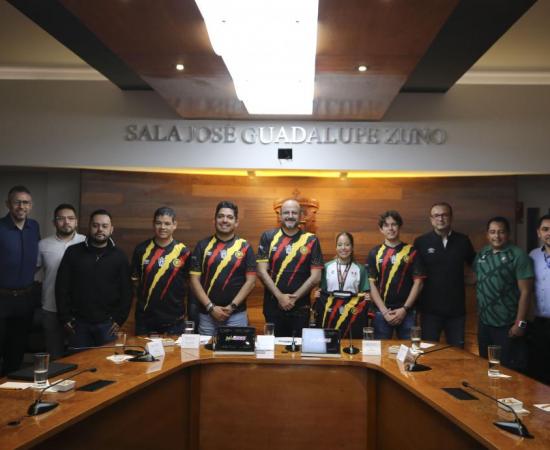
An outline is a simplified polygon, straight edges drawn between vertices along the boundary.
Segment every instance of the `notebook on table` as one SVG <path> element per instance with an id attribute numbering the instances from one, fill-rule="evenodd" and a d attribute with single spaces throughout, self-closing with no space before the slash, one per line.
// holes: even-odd
<path id="1" fill-rule="evenodd" d="M 254 354 L 255 348 L 255 327 L 235 327 L 223 326 L 218 328 L 215 340 L 216 341 L 214 350 L 216 354 L 229 354 L 233 355 L 238 354 L 247 355 Z"/>
<path id="2" fill-rule="evenodd" d="M 333 329 L 307 328 L 302 329 L 302 356 L 311 357 L 341 357 L 340 348 L 340 334 L 339 330 Z"/>
<path id="3" fill-rule="evenodd" d="M 54 377 L 61 374 L 75 370 L 78 366 L 76 364 L 70 363 L 50 362 L 48 370 L 48 378 Z M 7 378 L 26 381 L 34 381 L 34 370 L 33 366 L 29 366 L 7 374 Z"/>

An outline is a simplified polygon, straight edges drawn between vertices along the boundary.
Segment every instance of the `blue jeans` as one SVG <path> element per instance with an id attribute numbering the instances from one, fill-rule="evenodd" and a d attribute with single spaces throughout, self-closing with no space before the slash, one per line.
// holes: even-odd
<path id="1" fill-rule="evenodd" d="M 100 346 L 104 345 L 115 340 L 116 336 L 109 331 L 114 323 L 110 319 L 106 321 L 98 323 L 91 323 L 82 321 L 77 319 L 74 326 L 75 333 L 68 336 L 68 342 L 70 347 L 77 347 Z"/>
<path id="2" fill-rule="evenodd" d="M 463 348 L 464 346 L 465 320 L 465 316 L 449 317 L 422 312 L 420 316 L 423 340 L 439 342 L 442 331 L 444 331 L 447 343 L 455 346 Z"/>
<path id="3" fill-rule="evenodd" d="M 488 358 L 488 351 L 487 347 L 490 345 L 501 345 L 501 365 L 517 371 L 524 372 L 527 367 L 527 345 L 525 337 L 509 337 L 508 332 L 512 325 L 497 327 L 490 326 L 479 322 L 478 325 L 478 343 L 480 356 L 484 358 Z"/>
<path id="4" fill-rule="evenodd" d="M 229 316 L 228 320 L 221 322 L 217 321 L 208 314 L 200 314 L 199 323 L 199 334 L 209 336 L 214 336 L 218 327 L 223 326 L 248 326 L 248 320 L 246 311 L 240 311 L 242 312 L 237 312 Z"/>
<path id="5" fill-rule="evenodd" d="M 413 325 L 414 327 L 415 319 L 415 311 L 409 311 L 400 325 L 394 326 L 390 325 L 384 318 L 381 312 L 377 311 L 373 322 L 375 339 L 392 339 L 395 330 L 398 338 L 403 340 L 410 339 L 410 330 Z"/>

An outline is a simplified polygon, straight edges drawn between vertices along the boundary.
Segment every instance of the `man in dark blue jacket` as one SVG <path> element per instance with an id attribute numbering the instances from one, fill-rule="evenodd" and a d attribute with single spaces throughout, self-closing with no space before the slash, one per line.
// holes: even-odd
<path id="1" fill-rule="evenodd" d="M 38 253 L 38 243 L 40 239 L 39 227 L 38 223 L 28 217 L 32 207 L 32 199 L 30 191 L 25 186 L 15 186 L 9 191 L 6 203 L 9 212 L 6 216 L 0 219 L 0 358 L 2 362 L 0 376 L 19 369 L 23 358 L 28 332 L 32 320 L 33 306 L 33 292 L 32 288 Z"/>
<path id="2" fill-rule="evenodd" d="M 115 339 L 115 334 L 126 320 L 130 310 L 132 293 L 128 260 L 123 251 L 116 246 L 111 238 L 114 229 L 109 211 L 97 210 L 91 214 L 87 239 L 82 243 L 69 247 L 65 253 L 59 268 L 56 280 L 56 300 L 59 317 L 69 335 L 69 346 L 74 347 L 96 346 L 102 345 Z"/>

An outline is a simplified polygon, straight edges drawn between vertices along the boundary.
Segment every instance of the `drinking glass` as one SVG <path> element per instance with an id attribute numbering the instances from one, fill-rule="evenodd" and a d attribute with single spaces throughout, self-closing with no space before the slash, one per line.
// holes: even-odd
<path id="1" fill-rule="evenodd" d="M 489 366 L 488 373 L 489 376 L 500 376 L 500 366 L 501 350 L 501 346 L 495 345 L 489 345 L 488 348 L 488 362 Z"/>
<path id="2" fill-rule="evenodd" d="M 36 353 L 34 356 L 34 387 L 38 388 L 42 388 L 48 386 L 48 374 L 50 354 L 46 353 Z"/>
<path id="3" fill-rule="evenodd" d="M 186 320 L 184 323 L 184 334 L 194 334 L 195 325 L 193 320 Z"/>
<path id="4" fill-rule="evenodd" d="M 264 335 L 274 335 L 274 331 L 275 327 L 274 323 L 266 323 L 264 326 Z"/>
<path id="5" fill-rule="evenodd" d="M 363 340 L 374 340 L 374 328 L 372 327 L 363 327 Z"/>
<path id="6" fill-rule="evenodd" d="M 417 326 L 413 326 L 412 328 L 411 326 L 411 347 L 414 352 L 418 352 L 420 350 L 421 338 L 421 327 Z"/>
<path id="7" fill-rule="evenodd" d="M 126 343 L 126 339 L 127 337 L 126 333 L 120 331 L 115 333 L 115 342 L 116 352 L 114 353 L 118 354 L 119 349 L 123 354 L 124 352 L 124 348 Z"/>

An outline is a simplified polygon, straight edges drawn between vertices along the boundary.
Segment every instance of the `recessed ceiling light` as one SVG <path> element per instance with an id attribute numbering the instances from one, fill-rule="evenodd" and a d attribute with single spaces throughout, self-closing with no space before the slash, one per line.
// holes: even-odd
<path id="1" fill-rule="evenodd" d="M 177 64 L 176 66 L 176 70 L 181 71 L 185 70 L 184 69 L 184 65 L 182 64 Z"/>
<path id="2" fill-rule="evenodd" d="M 365 65 L 359 65 L 357 69 L 359 72 L 363 72 L 367 71 L 367 66 Z"/>

